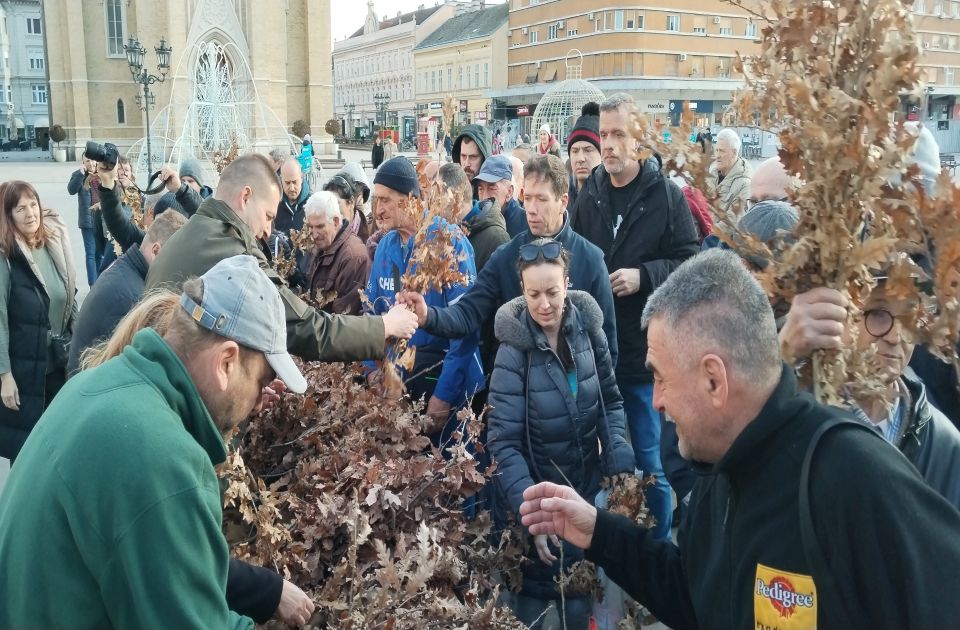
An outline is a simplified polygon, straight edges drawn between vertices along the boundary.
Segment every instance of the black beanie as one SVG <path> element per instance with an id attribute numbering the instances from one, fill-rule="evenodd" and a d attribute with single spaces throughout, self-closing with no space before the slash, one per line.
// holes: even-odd
<path id="1" fill-rule="evenodd" d="M 172 209 L 190 218 L 182 206 L 176 198 L 175 193 L 167 192 L 158 199 L 153 209 L 154 217 L 158 216 L 168 209 Z"/>
<path id="2" fill-rule="evenodd" d="M 578 119 L 571 134 L 568 136 L 567 143 L 568 150 L 575 142 L 585 141 L 594 145 L 598 151 L 601 149 L 599 131 L 599 105 L 594 102 L 588 102 L 582 108 L 581 115 Z"/>
<path id="3" fill-rule="evenodd" d="M 397 191 L 404 195 L 412 194 L 416 198 L 420 198 L 420 188 L 416 171 L 409 159 L 400 155 L 381 164 L 374 177 L 374 184 L 380 184 Z"/>

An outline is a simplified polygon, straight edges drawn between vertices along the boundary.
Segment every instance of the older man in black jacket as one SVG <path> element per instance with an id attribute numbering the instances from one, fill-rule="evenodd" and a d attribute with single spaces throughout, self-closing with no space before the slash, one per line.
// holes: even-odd
<path id="1" fill-rule="evenodd" d="M 664 475 L 660 456 L 660 417 L 652 408 L 652 376 L 644 365 L 647 349 L 647 335 L 640 325 L 640 317 L 648 297 L 678 265 L 698 251 L 697 233 L 683 192 L 661 172 L 661 160 L 657 155 L 639 162 L 631 158 L 631 151 L 640 148 L 629 132 L 629 118 L 635 108 L 632 98 L 618 93 L 600 104 L 600 138 L 603 161 L 584 182 L 572 214 L 572 228 L 603 251 L 614 295 L 620 360 L 617 366 L 617 382 L 622 394 L 637 465 L 647 475 L 654 475 L 657 483 L 648 489 L 647 496 L 652 513 L 657 522 L 654 532 L 663 538 L 669 535 L 672 513 L 671 492 Z"/>
<path id="2" fill-rule="evenodd" d="M 923 481 L 916 469 L 876 432 L 799 392 L 792 369 L 781 363 L 774 315 L 763 290 L 734 253 L 714 249 L 682 265 L 649 300 L 643 316 L 650 342 L 647 360 L 656 377 L 655 405 L 675 421 L 682 455 L 698 462 L 702 475 L 696 485 L 677 541 L 659 540 L 629 520 L 594 508 L 568 488 L 547 483 L 528 488 L 521 510 L 523 522 L 533 535 L 556 534 L 580 547 L 620 585 L 673 630 L 745 628 L 951 628 L 959 619 L 960 512 Z"/>

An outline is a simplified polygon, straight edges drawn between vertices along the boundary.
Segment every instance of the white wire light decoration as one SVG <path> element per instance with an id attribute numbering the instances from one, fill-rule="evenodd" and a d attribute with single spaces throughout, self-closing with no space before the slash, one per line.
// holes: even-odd
<path id="1" fill-rule="evenodd" d="M 571 49 L 565 57 L 566 71 L 566 79 L 549 89 L 540 101 L 534 113 L 531 142 L 536 143 L 537 132 L 544 123 L 549 124 L 551 131 L 561 144 L 565 144 L 567 137 L 572 130 L 583 106 L 590 101 L 601 103 L 605 97 L 602 91 L 587 81 L 582 79 L 583 54 L 577 49 Z"/>

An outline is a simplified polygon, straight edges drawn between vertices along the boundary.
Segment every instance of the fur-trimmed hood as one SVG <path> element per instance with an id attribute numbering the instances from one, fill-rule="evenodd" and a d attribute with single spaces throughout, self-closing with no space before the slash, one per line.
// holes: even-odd
<path id="1" fill-rule="evenodd" d="M 520 296 L 509 301 L 499 308 L 495 320 L 495 333 L 498 340 L 525 352 L 543 346 L 538 340 L 544 338 L 542 331 L 530 317 L 524 296 Z M 563 322 L 563 331 L 566 337 L 578 329 L 584 329 L 592 336 L 602 335 L 603 314 L 595 299 L 587 292 L 576 290 L 569 290 L 565 302 L 566 311 Z"/>

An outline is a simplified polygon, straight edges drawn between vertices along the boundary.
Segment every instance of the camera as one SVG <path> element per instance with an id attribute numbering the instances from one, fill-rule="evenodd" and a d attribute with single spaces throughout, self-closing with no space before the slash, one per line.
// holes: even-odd
<path id="1" fill-rule="evenodd" d="M 107 169 L 112 169 L 116 166 L 119 156 L 119 152 L 117 146 L 111 143 L 105 143 L 101 144 L 91 141 L 87 141 L 83 157 L 104 165 Z"/>

